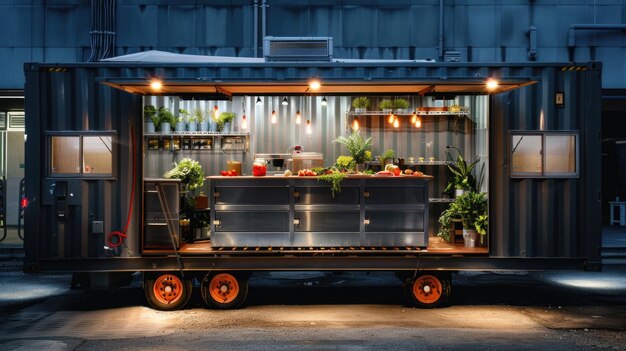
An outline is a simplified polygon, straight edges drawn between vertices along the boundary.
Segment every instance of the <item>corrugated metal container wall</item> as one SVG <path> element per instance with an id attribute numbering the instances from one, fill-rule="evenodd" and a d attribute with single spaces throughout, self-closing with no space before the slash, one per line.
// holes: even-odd
<path id="1" fill-rule="evenodd" d="M 492 132 L 491 156 L 490 213 L 491 257 L 585 257 L 598 258 L 600 243 L 600 200 L 599 195 L 600 171 L 600 124 L 599 67 L 578 67 L 583 72 L 556 67 L 533 70 L 532 75 L 539 79 L 537 84 L 495 96 L 492 101 L 493 111 L 490 122 Z M 511 131 L 574 131 L 580 133 L 579 148 L 579 164 L 580 176 L 576 178 L 520 179 L 510 177 L 511 159 Z M 563 108 L 555 106 L 555 92 L 563 92 L 565 97 Z"/>
<path id="2" fill-rule="evenodd" d="M 105 257 L 112 254 L 105 247 L 107 233 L 124 228 L 127 218 L 132 182 L 132 146 L 129 142 L 131 126 L 135 126 L 138 165 L 141 157 L 141 97 L 115 90 L 96 82 L 96 77 L 106 76 L 118 71 L 105 68 L 55 69 L 40 71 L 36 68 L 26 70 L 28 84 L 26 90 L 26 113 L 32 117 L 27 119 L 26 126 L 27 141 L 26 146 L 28 160 L 26 164 L 26 193 L 31 201 L 25 213 L 25 224 L 27 261 L 35 260 L 34 253 L 40 258 L 64 258 Z M 113 179 L 50 178 L 47 164 L 50 151 L 48 133 L 64 131 L 114 131 Z M 134 198 L 132 219 L 126 234 L 132 238 L 138 237 L 141 191 L 136 191 L 139 195 Z M 138 240 L 124 240 L 121 256 L 134 257 L 139 255 Z M 103 221 L 105 233 L 94 233 L 92 221 Z M 63 219 L 58 213 L 65 208 L 63 200 L 65 194 L 66 213 Z M 140 189 L 141 180 L 139 169 L 136 186 Z"/>
<path id="3" fill-rule="evenodd" d="M 361 80 L 366 77 L 372 80 L 435 81 L 445 78 L 489 77 L 532 78 L 538 83 L 493 97 L 489 107 L 480 99 L 473 102 L 476 108 L 490 112 L 488 141 L 482 131 L 476 135 L 480 144 L 489 143 L 490 252 L 493 257 L 587 257 L 597 260 L 599 243 L 599 163 L 600 67 L 590 64 L 583 67 L 587 70 L 563 71 L 556 65 L 459 65 L 404 63 L 352 64 L 309 64 L 287 63 L 283 65 L 199 65 L 181 66 L 168 64 L 158 67 L 128 64 L 71 65 L 67 68 L 41 65 L 27 70 L 26 106 L 28 116 L 26 153 L 35 159 L 26 163 L 27 193 L 32 202 L 26 212 L 26 232 L 39 234 L 26 239 L 27 260 L 35 260 L 34 253 L 42 257 L 101 257 L 109 254 L 102 249 L 103 234 L 93 234 L 90 225 L 93 220 L 104 220 L 106 233 L 124 227 L 131 189 L 130 168 L 129 124 L 134 124 L 139 131 L 142 124 L 141 110 L 142 98 L 103 85 L 96 81 L 97 77 L 140 79 L 156 75 L 165 78 L 196 78 L 261 80 L 268 79 L 306 79 L 313 76 L 325 79 Z M 115 130 L 120 141 L 119 150 L 115 158 L 117 180 L 67 180 L 76 197 L 68 203 L 71 213 L 64 222 L 57 219 L 57 201 L 45 168 L 47 145 L 45 130 L 110 130 Z M 580 177 L 576 179 L 533 179 L 513 180 L 509 178 L 510 130 L 578 130 L 580 134 Z M 340 113 L 349 103 L 338 98 L 334 107 L 336 120 L 328 119 L 310 146 L 312 150 L 319 142 L 321 151 L 333 157 L 339 153 L 338 146 L 327 143 L 345 126 L 345 114 Z M 297 141 L 295 131 L 290 130 L 286 139 L 267 128 L 266 120 L 253 118 L 251 124 L 262 137 L 252 143 L 259 152 L 268 152 L 270 147 L 280 149 Z M 135 196 L 133 216 L 123 254 L 129 256 L 138 256 L 140 218 L 139 212 L 140 196 Z M 557 110 L 553 104 L 555 91 L 565 92 L 565 107 Z M 381 145 L 392 147 L 404 145 L 396 140 L 384 140 Z M 324 124 L 324 112 L 315 107 L 314 115 Z M 221 158 L 212 164 L 210 174 L 223 165 Z M 270 112 L 270 103 L 262 107 L 265 117 Z M 249 96 L 247 111 L 256 110 Z M 288 106 L 288 114 L 293 115 L 293 106 Z M 137 145 L 142 145 L 137 131 Z M 154 169 L 156 176 L 163 169 Z M 476 126 L 485 131 L 487 126 Z M 408 145 L 407 152 L 414 150 Z"/>

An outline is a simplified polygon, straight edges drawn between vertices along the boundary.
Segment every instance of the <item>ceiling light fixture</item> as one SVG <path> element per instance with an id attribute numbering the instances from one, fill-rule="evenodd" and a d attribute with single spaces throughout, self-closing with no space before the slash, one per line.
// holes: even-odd
<path id="1" fill-rule="evenodd" d="M 328 103 L 326 97 L 323 97 L 322 102 L 321 100 L 321 105 L 323 106 L 327 106 Z"/>
<path id="2" fill-rule="evenodd" d="M 319 80 L 314 80 L 309 83 L 310 90 L 318 90 L 321 86 L 321 82 L 320 84 Z"/>
<path id="3" fill-rule="evenodd" d="M 498 81 L 492 78 L 489 78 L 486 82 L 486 86 L 488 90 L 495 90 L 498 86 L 499 85 Z"/>
<path id="4" fill-rule="evenodd" d="M 261 99 L 259 98 L 261 97 L 257 97 L 256 102 L 257 105 L 261 105 L 263 103 Z"/>
<path id="5" fill-rule="evenodd" d="M 283 106 L 287 106 L 289 103 L 287 97 L 285 97 L 282 99 L 282 103 L 281 103 Z"/>
<path id="6" fill-rule="evenodd" d="M 150 88 L 155 91 L 160 91 L 162 88 L 162 84 L 161 80 L 157 79 L 152 79 L 150 82 Z"/>

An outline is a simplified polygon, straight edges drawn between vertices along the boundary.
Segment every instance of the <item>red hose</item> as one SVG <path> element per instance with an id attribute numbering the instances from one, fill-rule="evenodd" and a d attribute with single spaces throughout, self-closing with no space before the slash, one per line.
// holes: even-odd
<path id="1" fill-rule="evenodd" d="M 136 146 L 134 128 L 135 127 L 131 126 L 131 139 L 132 149 L 133 171 L 130 201 L 129 202 L 129 209 L 125 226 L 122 231 L 114 231 L 108 234 L 107 239 L 107 243 L 109 247 L 118 247 L 122 244 L 124 239 L 127 238 L 126 232 L 129 226 L 131 219 L 134 197 L 135 192 L 136 176 Z M 116 241 L 111 239 L 116 238 Z"/>

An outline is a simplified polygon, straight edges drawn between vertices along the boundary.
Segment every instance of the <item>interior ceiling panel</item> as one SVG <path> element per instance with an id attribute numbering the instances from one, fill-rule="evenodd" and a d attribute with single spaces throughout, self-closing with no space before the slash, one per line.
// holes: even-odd
<path id="1" fill-rule="evenodd" d="M 496 88 L 490 90 L 481 82 L 448 81 L 444 84 L 437 82 L 418 82 L 413 84 L 405 82 L 389 82 L 353 83 L 347 82 L 324 84 L 317 90 L 313 90 L 305 83 L 288 83 L 266 82 L 262 83 L 236 82 L 199 82 L 163 81 L 161 90 L 153 90 L 147 80 L 140 81 L 106 80 L 103 84 L 134 94 L 149 95 L 178 95 L 201 94 L 212 94 L 228 96 L 237 95 L 354 95 L 381 94 L 415 95 L 438 94 L 456 94 L 479 95 L 497 94 L 527 85 L 534 84 L 534 81 L 522 80 L 501 82 Z"/>

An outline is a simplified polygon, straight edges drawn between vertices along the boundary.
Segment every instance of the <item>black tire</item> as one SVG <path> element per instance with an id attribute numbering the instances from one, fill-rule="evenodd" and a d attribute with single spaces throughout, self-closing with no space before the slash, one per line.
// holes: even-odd
<path id="1" fill-rule="evenodd" d="M 146 276 L 144 283 L 144 289 L 147 301 L 150 307 L 158 310 L 169 311 L 181 309 L 187 304 L 192 293 L 192 283 L 191 279 L 182 279 L 179 274 L 168 272 L 161 272 L 163 273 L 150 274 Z"/>
<path id="2" fill-rule="evenodd" d="M 204 301 L 209 307 L 223 310 L 240 308 L 244 303 L 247 297 L 248 291 L 248 279 L 250 275 L 246 274 L 231 272 L 211 272 L 205 276 L 201 283 L 201 294 Z"/>
<path id="3" fill-rule="evenodd" d="M 414 278 L 409 278 L 405 280 L 404 287 L 405 294 L 409 305 L 421 308 L 434 308 L 448 305 L 451 294 L 451 286 L 450 275 L 445 273 L 421 272 Z"/>

